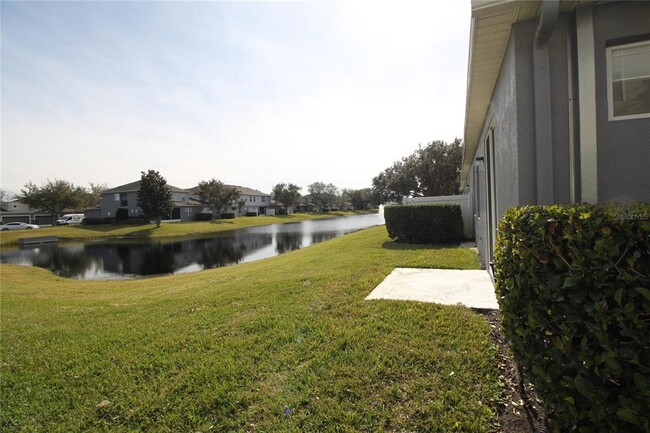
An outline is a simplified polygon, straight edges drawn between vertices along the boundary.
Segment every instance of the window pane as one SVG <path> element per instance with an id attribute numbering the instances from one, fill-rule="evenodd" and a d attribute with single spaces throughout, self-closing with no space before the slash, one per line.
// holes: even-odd
<path id="1" fill-rule="evenodd" d="M 630 46 L 611 49 L 611 92 L 613 105 L 612 110 L 614 116 L 622 116 L 646 114 L 650 113 L 650 43 L 643 43 Z"/>
<path id="2" fill-rule="evenodd" d="M 629 79 L 646 77 L 650 77 L 650 45 L 646 48 L 645 46 L 616 49 L 612 52 L 613 65 L 612 75 L 614 80 L 623 79 Z"/>
<path id="3" fill-rule="evenodd" d="M 613 109 L 615 116 L 633 115 L 638 114 L 650 113 L 650 78 L 636 79 L 617 82 L 612 83 L 613 87 Z"/>

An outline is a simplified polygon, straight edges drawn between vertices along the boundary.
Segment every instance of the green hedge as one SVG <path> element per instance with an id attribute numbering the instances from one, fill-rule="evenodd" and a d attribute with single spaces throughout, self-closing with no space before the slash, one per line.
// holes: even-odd
<path id="1" fill-rule="evenodd" d="M 384 210 L 384 216 L 389 237 L 398 242 L 424 244 L 458 242 L 464 240 L 461 209 L 459 205 L 440 204 L 432 205 L 398 206 L 387 206 Z"/>
<path id="2" fill-rule="evenodd" d="M 510 340 L 515 360 L 522 369 L 525 380 L 535 384 L 555 432 L 650 432 L 650 205 L 644 203 L 617 207 L 584 205 L 513 208 L 506 212 L 500 224 L 495 254 L 495 271 L 496 289 L 502 313 L 504 331 Z"/>

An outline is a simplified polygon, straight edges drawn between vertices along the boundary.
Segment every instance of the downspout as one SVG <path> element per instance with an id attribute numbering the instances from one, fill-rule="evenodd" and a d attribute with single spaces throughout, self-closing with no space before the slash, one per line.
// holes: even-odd
<path id="1" fill-rule="evenodd" d="M 533 74 L 534 96 L 535 149 L 536 159 L 536 182 L 537 204 L 545 205 L 554 203 L 553 147 L 552 134 L 552 122 L 550 60 L 548 42 L 559 17 L 559 0 L 545 0 L 540 2 L 541 8 L 541 13 L 533 44 Z"/>

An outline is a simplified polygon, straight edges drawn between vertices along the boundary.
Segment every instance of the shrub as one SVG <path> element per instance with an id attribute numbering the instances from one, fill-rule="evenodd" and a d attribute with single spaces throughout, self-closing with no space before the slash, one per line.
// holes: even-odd
<path id="1" fill-rule="evenodd" d="M 212 213 L 206 212 L 202 212 L 194 215 L 194 220 L 197 221 L 210 221 L 212 218 Z"/>
<path id="2" fill-rule="evenodd" d="M 226 213 L 221 213 L 220 216 L 221 219 L 235 219 L 236 215 L 234 212 L 224 212 Z"/>
<path id="3" fill-rule="evenodd" d="M 459 242 L 463 240 L 463 223 L 460 205 L 436 204 L 434 205 L 397 206 L 388 206 L 383 210 L 389 237 L 396 241 L 415 244 Z"/>
<path id="4" fill-rule="evenodd" d="M 533 383 L 542 399 L 553 428 L 558 432 L 650 432 L 650 259 L 650 207 L 647 203 L 615 207 L 586 205 L 513 208 L 506 212 L 500 224 L 495 254 L 495 271 L 496 289 L 502 313 L 504 330 L 511 343 L 514 357 L 521 369 L 525 380 Z"/>
<path id="5" fill-rule="evenodd" d="M 111 224 L 112 222 L 112 218 L 108 217 L 104 217 L 106 218 L 84 218 L 82 221 L 82 225 L 92 225 Z"/>
<path id="6" fill-rule="evenodd" d="M 129 217 L 128 209 L 123 207 L 121 207 L 116 210 L 115 217 L 116 220 L 120 221 L 128 219 Z"/>
<path id="7" fill-rule="evenodd" d="M 246 212 L 245 216 L 249 217 L 258 216 L 258 213 L 254 212 Z"/>

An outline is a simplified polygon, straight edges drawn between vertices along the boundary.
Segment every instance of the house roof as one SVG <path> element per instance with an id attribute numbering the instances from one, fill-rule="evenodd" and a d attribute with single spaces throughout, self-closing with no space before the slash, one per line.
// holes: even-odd
<path id="1" fill-rule="evenodd" d="M 204 207 L 205 205 L 204 203 L 200 202 L 200 201 L 190 197 L 189 197 L 184 200 L 180 201 L 174 201 L 173 203 L 175 207 Z"/>
<path id="2" fill-rule="evenodd" d="M 225 184 L 224 186 L 236 188 L 238 193 L 241 195 L 247 195 L 264 196 L 268 196 L 271 195 L 251 188 L 239 186 L 237 185 L 229 185 Z M 192 192 L 192 193 L 197 194 L 199 193 L 199 188 L 200 187 L 196 186 L 188 190 Z"/>
<path id="3" fill-rule="evenodd" d="M 140 189 L 140 180 L 133 182 L 122 185 L 111 189 L 106 190 L 101 194 L 113 193 L 136 192 Z M 191 192 L 188 190 L 182 189 L 169 184 L 167 184 L 171 191 L 172 192 L 187 193 Z"/>
<path id="4" fill-rule="evenodd" d="M 464 150 L 461 177 L 461 187 L 466 184 L 473 161 L 494 89 L 500 70 L 513 23 L 534 19 L 539 15 L 540 1 L 498 0 L 471 0 L 472 14 L 468 65 L 464 141 Z M 573 9 L 578 2 L 574 0 L 560 0 L 560 11 L 567 11 Z"/>

